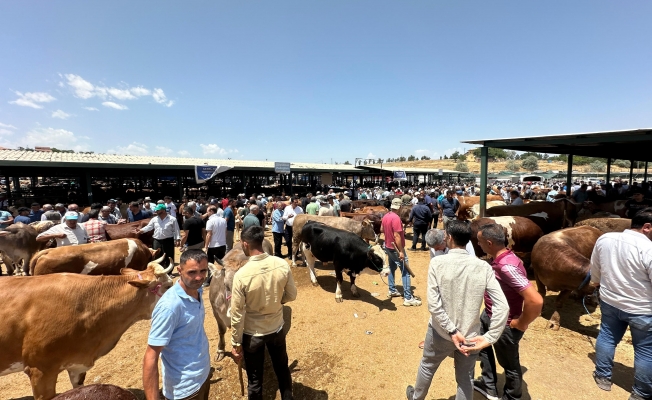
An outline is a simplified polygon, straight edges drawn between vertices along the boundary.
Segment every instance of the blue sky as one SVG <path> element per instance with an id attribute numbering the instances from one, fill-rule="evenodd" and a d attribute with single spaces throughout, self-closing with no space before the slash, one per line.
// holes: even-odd
<path id="1" fill-rule="evenodd" d="M 352 162 L 356 157 L 439 156 L 467 147 L 460 140 L 650 127 L 652 115 L 652 37 L 648 28 L 652 5 L 650 1 L 558 1 L 536 2 L 510 1 L 302 1 L 225 2 L 41 1 L 0 3 L 0 146 L 10 147 L 39 145 L 96 152 L 305 162 Z"/>

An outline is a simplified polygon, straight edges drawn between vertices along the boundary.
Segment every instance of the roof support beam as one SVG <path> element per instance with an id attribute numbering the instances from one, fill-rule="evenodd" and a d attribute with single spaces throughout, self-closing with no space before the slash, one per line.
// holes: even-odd
<path id="1" fill-rule="evenodd" d="M 573 159 L 573 154 L 569 154 L 568 156 L 567 177 L 567 185 L 566 194 L 567 198 L 571 198 L 572 179 Z"/>
<path id="2" fill-rule="evenodd" d="M 606 182 L 607 184 L 610 183 L 611 171 L 611 164 L 612 158 L 608 157 L 610 158 L 607 158 L 607 165 L 606 178 Z"/>
<path id="3" fill-rule="evenodd" d="M 632 160 L 630 162 L 630 166 L 629 179 L 628 184 L 631 188 L 633 176 L 634 162 L 636 161 Z"/>
<path id="4" fill-rule="evenodd" d="M 485 217 L 486 208 L 487 192 L 487 186 L 488 164 L 488 147 L 484 146 L 481 148 L 480 177 L 480 217 Z"/>

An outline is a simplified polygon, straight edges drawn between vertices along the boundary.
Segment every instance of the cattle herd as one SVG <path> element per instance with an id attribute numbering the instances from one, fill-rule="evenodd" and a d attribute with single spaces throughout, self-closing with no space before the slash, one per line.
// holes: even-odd
<path id="1" fill-rule="evenodd" d="M 74 389 L 83 385 L 86 373 L 98 359 L 112 350 L 129 327 L 138 321 L 150 318 L 155 303 L 173 283 L 171 275 L 174 262 L 166 269 L 161 266 L 163 256 L 151 248 L 151 233 L 136 236 L 134 226 L 143 226 L 148 219 L 129 224 L 107 226 L 105 242 L 55 248 L 36 242 L 36 236 L 52 226 L 50 221 L 24 225 L 17 222 L 0 232 L 0 252 L 8 275 L 33 275 L 0 277 L 0 291 L 3 301 L 0 330 L 0 376 L 23 371 L 29 378 L 35 400 L 54 399 L 57 374 L 66 369 Z M 297 215 L 291 241 L 293 267 L 302 252 L 313 284 L 318 285 L 314 267 L 316 260 L 333 263 L 337 281 L 335 301 L 342 302 L 341 285 L 344 271 L 350 276 L 352 295 L 357 296 L 355 277 L 364 272 L 386 275 L 388 271 L 387 257 L 381 246 L 381 220 L 388 211 L 388 202 L 398 195 L 404 203 L 398 213 L 405 227 L 411 224 L 410 212 L 415 202 L 430 199 L 435 216 L 438 211 L 437 203 L 445 190 L 454 191 L 458 202 L 457 218 L 469 221 L 475 236 L 481 226 L 493 223 L 501 225 L 506 233 L 506 245 L 518 254 L 532 273 L 542 296 L 549 290 L 560 292 L 555 303 L 558 310 L 573 290 L 582 295 L 592 294 L 594 287 L 586 283 L 591 253 L 598 237 L 606 232 L 620 232 L 630 227 L 631 220 L 625 218 L 626 200 L 574 202 L 572 198 L 556 198 L 551 201 L 528 200 L 522 205 L 507 205 L 501 194 L 488 195 L 486 215 L 481 218 L 477 209 L 479 198 L 471 186 L 410 188 L 398 194 L 378 189 L 355 193 L 363 199 L 350 200 L 346 211 L 343 206 L 338 216 Z M 220 336 L 216 361 L 223 360 L 226 351 L 224 336 L 229 325 L 230 292 L 234 273 L 249 260 L 237 242 L 223 259 L 210 266 L 213 277 L 209 289 L 209 298 Z M 93 385 L 95 390 L 113 391 L 113 398 L 131 398 L 110 385 Z M 560 327 L 557 309 L 550 321 L 554 330 Z M 473 244 L 477 257 L 486 257 L 475 238 Z M 272 255 L 272 246 L 266 240 L 264 250 Z M 276 201 L 265 203 L 270 215 Z M 546 194 L 546 189 L 543 185 L 534 192 Z M 500 193 L 503 188 L 491 187 L 493 193 Z M 522 184 L 521 190 L 532 189 Z"/>

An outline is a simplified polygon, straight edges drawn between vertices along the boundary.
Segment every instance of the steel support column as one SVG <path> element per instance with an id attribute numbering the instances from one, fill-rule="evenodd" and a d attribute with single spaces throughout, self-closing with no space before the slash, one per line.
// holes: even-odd
<path id="1" fill-rule="evenodd" d="M 486 210 L 487 190 L 488 161 L 488 147 L 484 146 L 481 149 L 480 172 L 481 176 L 480 179 L 480 216 L 484 218 Z"/>
<path id="2" fill-rule="evenodd" d="M 648 168 L 648 161 L 646 161 L 645 164 L 644 175 L 643 182 L 647 182 Z"/>
<path id="3" fill-rule="evenodd" d="M 636 161 L 632 160 L 630 162 L 630 166 L 629 179 L 628 184 L 631 186 L 633 182 L 633 176 L 634 162 Z"/>
<path id="4" fill-rule="evenodd" d="M 611 158 L 607 158 L 607 164 L 606 179 L 606 183 L 608 184 L 610 182 L 611 172 L 612 159 Z"/>
<path id="5" fill-rule="evenodd" d="M 570 198 L 571 193 L 572 181 L 572 177 L 573 159 L 573 155 L 569 153 L 568 158 L 567 174 L 567 178 L 566 182 L 567 186 L 566 194 L 567 198 Z"/>
<path id="6" fill-rule="evenodd" d="M 183 191 L 183 178 L 181 175 L 177 175 L 177 183 L 178 195 L 178 199 L 180 200 L 182 199 L 184 194 Z"/>

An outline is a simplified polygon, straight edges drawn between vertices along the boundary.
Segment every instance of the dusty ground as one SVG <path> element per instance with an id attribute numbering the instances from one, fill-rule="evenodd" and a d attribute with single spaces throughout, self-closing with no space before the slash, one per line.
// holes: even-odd
<path id="1" fill-rule="evenodd" d="M 319 287 L 311 286 L 307 269 L 300 266 L 292 269 L 298 286 L 298 298 L 285 308 L 286 323 L 289 327 L 288 350 L 294 384 L 294 392 L 296 400 L 381 399 L 404 399 L 406 385 L 414 383 L 421 353 L 417 346 L 424 337 L 429 315 L 425 304 L 417 308 L 403 307 L 400 299 L 386 300 L 387 287 L 379 277 L 364 275 L 357 282 L 362 296 L 357 300 L 351 297 L 347 280 L 344 285 L 344 302 L 339 304 L 334 301 L 335 279 L 329 266 L 318 270 Z M 595 339 L 599 322 L 599 310 L 590 309 L 592 316 L 586 316 L 579 301 L 570 301 L 563 310 L 560 331 L 554 332 L 546 328 L 555 294 L 548 293 L 544 314 L 533 323 L 521 342 L 521 360 L 524 372 L 524 399 L 626 399 L 633 383 L 633 350 L 630 342 L 624 341 L 617 349 L 612 392 L 604 392 L 596 388 L 592 378 Z M 140 321 L 127 331 L 113 351 L 97 362 L 87 375 L 86 383 L 109 383 L 128 388 L 142 398 L 141 367 L 150 321 Z M 211 382 L 211 399 L 240 399 L 237 367 L 229 357 L 221 362 L 212 364 L 217 370 Z M 435 376 L 427 399 L 454 400 L 455 385 L 452 359 L 446 359 Z M 0 399 L 33 399 L 27 377 L 20 372 L 0 378 Z M 418 295 L 425 299 L 425 294 L 429 256 L 427 252 L 410 252 L 409 259 L 416 276 L 411 282 Z M 205 326 L 211 345 L 211 355 L 215 354 L 217 342 L 217 327 L 205 295 L 207 309 Z M 269 362 L 266 368 L 265 399 L 275 399 L 276 381 Z M 65 371 L 58 376 L 57 392 L 61 393 L 72 388 Z M 475 400 L 483 398 L 475 393 Z"/>

